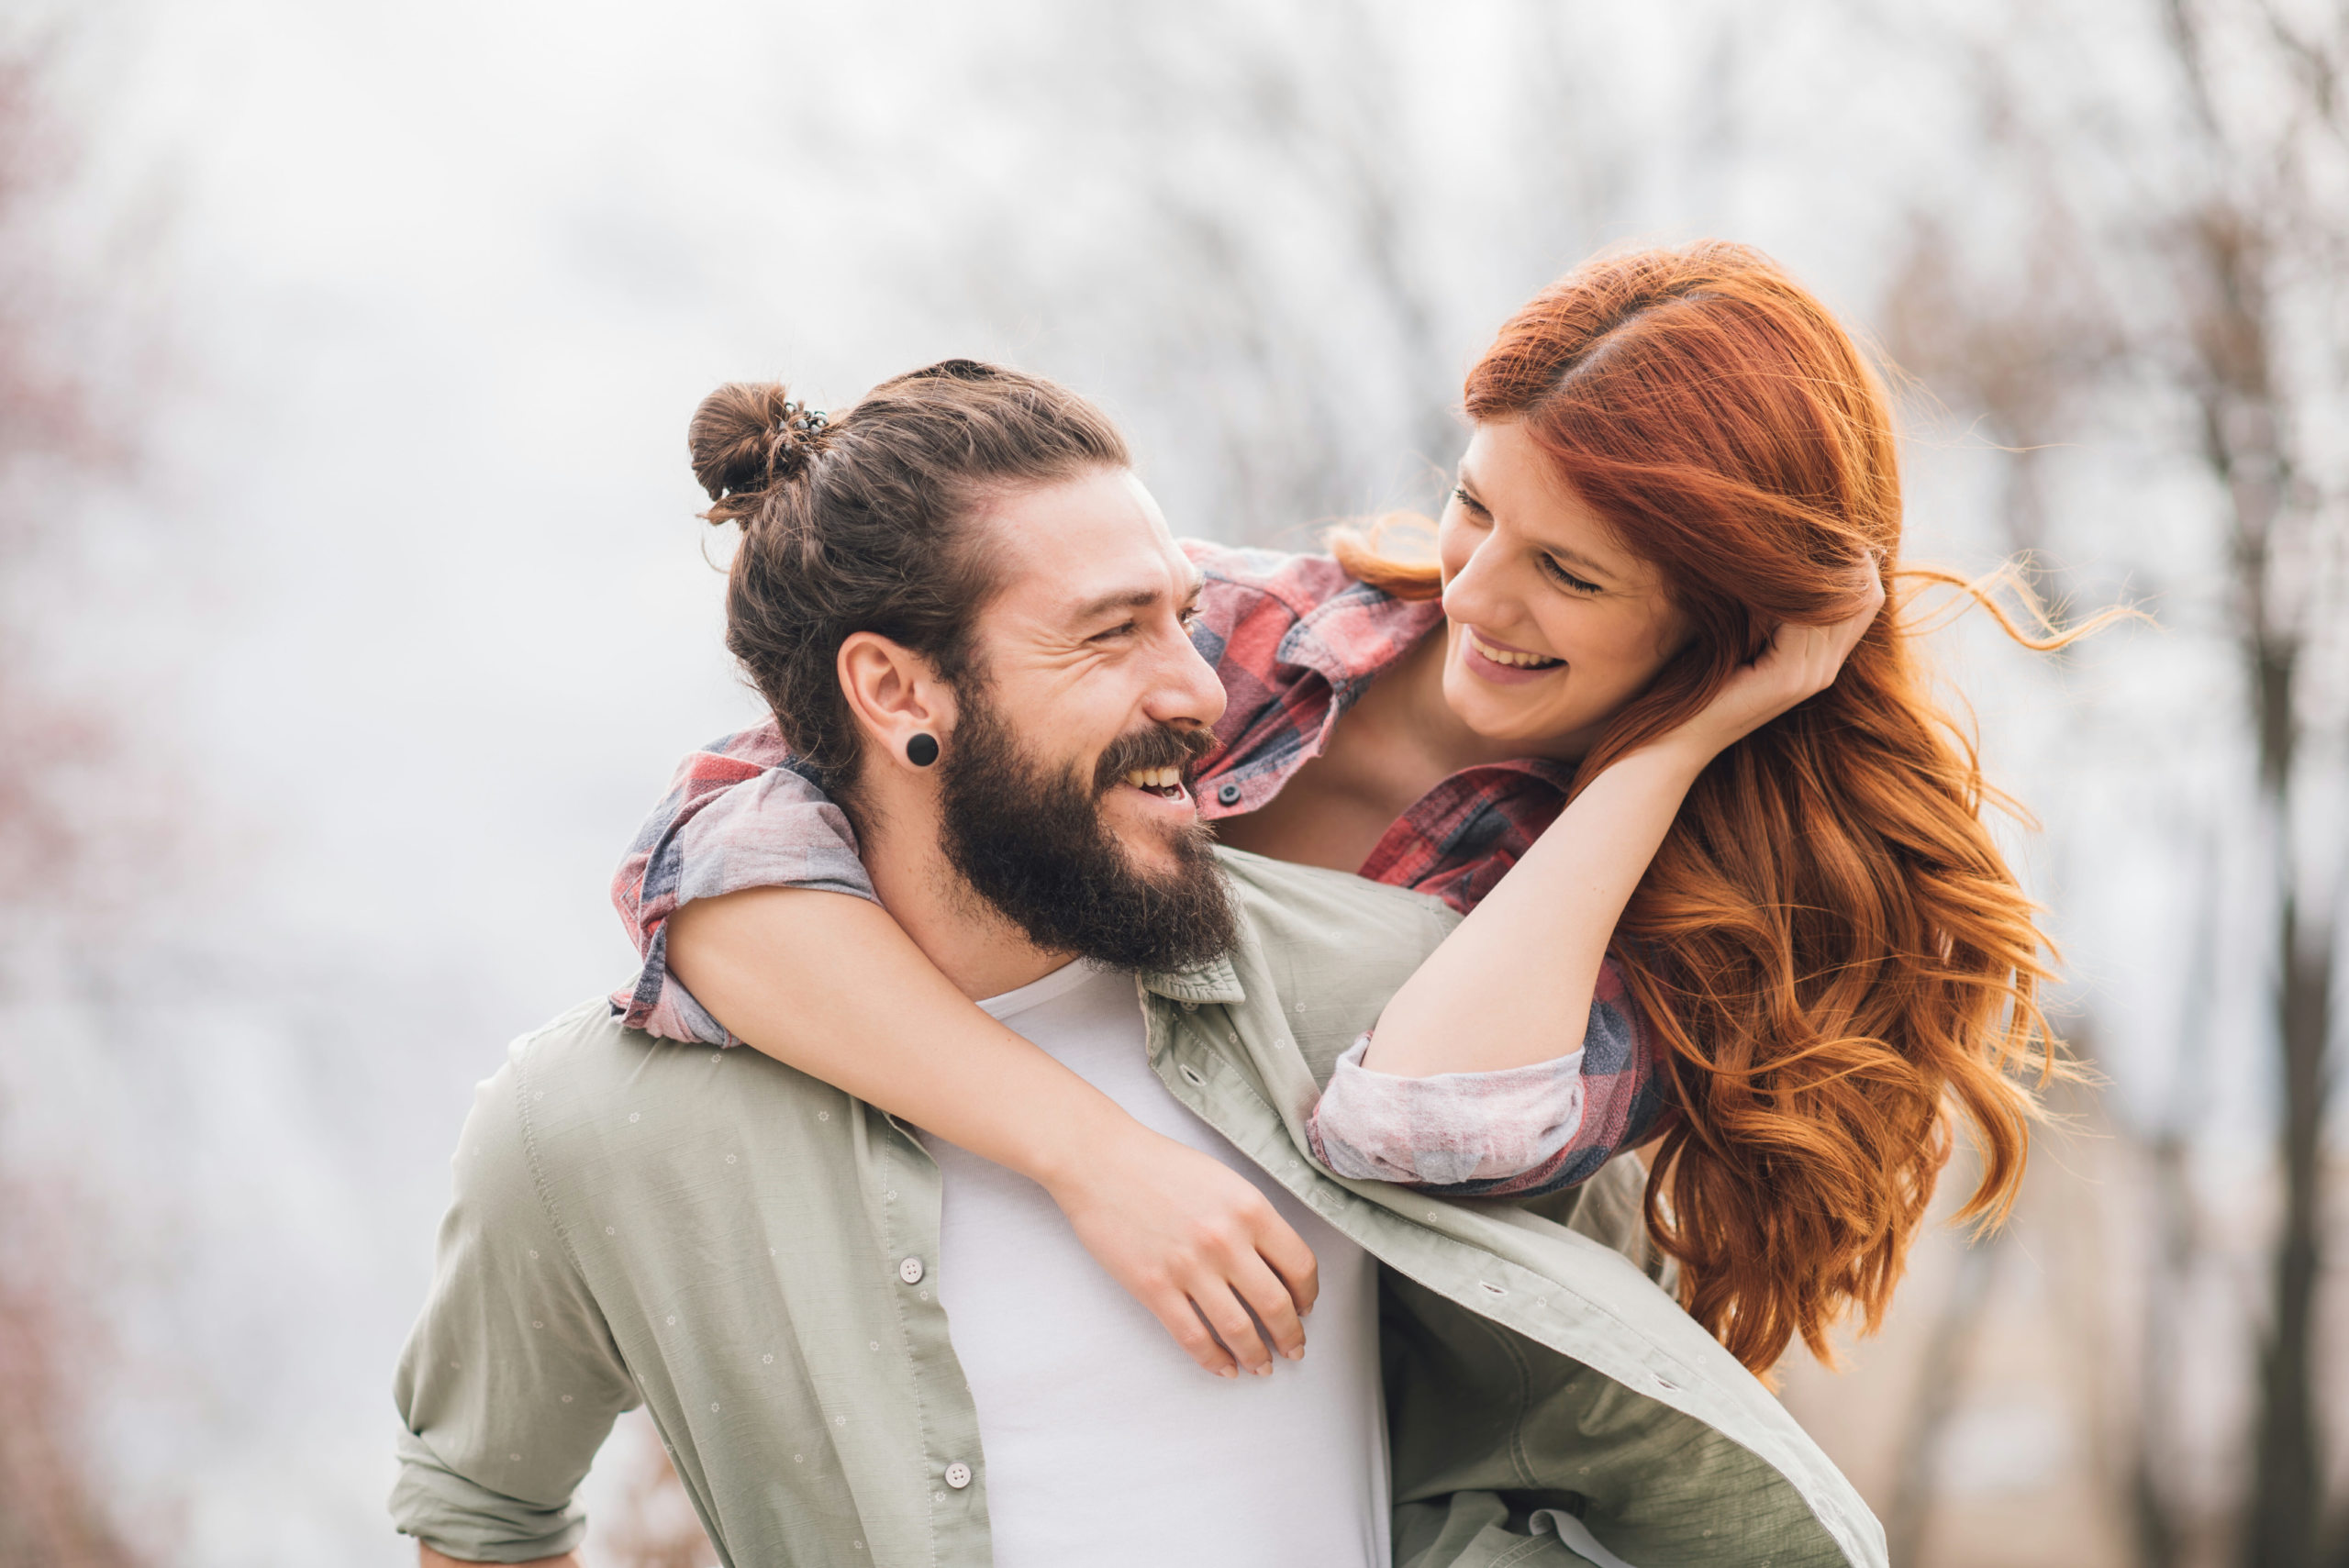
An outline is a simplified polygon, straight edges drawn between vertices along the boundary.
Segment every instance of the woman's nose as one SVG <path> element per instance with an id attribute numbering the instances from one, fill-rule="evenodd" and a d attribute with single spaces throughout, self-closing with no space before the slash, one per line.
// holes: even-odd
<path id="1" fill-rule="evenodd" d="M 1495 603 L 1493 553 L 1479 542 L 1455 565 L 1445 584 L 1442 599 L 1448 618 L 1454 621 L 1490 625 Z"/>

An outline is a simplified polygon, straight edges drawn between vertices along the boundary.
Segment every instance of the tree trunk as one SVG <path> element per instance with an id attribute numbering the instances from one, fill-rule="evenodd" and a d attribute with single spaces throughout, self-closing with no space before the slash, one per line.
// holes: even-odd
<path id="1" fill-rule="evenodd" d="M 2318 1568 L 2323 1481 L 2312 1396 L 2314 1310 L 2320 1271 L 2321 1143 L 2328 1086 L 2324 1062 L 2334 945 L 2328 921 L 2302 930 L 2296 900 L 2288 893 L 2284 899 L 2279 937 L 2281 976 L 2278 1021 L 2283 1069 L 2280 1147 L 2286 1207 L 2277 1246 L 2273 1319 L 2261 1354 L 2262 1397 L 2248 1560 L 2254 1568 Z"/>

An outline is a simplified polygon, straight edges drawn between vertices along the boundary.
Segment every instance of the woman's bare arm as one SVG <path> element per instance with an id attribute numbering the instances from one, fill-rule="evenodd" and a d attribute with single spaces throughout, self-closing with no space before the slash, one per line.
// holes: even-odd
<path id="1" fill-rule="evenodd" d="M 1594 780 L 1387 1003 L 1362 1062 L 1364 1068 L 1398 1077 L 1502 1071 L 1553 1060 L 1580 1049 L 1600 968 L 1617 922 L 1709 755 L 1687 745 L 1659 745 L 1629 754 Z"/>
<path id="2" fill-rule="evenodd" d="M 1368 1069 L 1399 1077 L 1506 1070 L 1557 1059 L 1580 1048 L 1598 973 L 1614 929 L 1698 774 L 1725 746 L 1830 684 L 1883 601 L 1880 582 L 1865 611 L 1831 627 L 1781 627 L 1763 657 L 1736 674 L 1703 711 L 1677 729 L 1616 762 L 1593 781 L 1393 997 L 1383 1013 L 1362 1063 Z"/>
<path id="3" fill-rule="evenodd" d="M 1312 1251 L 1254 1185 L 1213 1158 L 1144 1128 L 1095 1087 L 973 1004 L 940 973 L 880 905 L 842 894 L 767 886 L 685 904 L 668 922 L 668 964 L 704 1007 L 747 1044 L 1041 1184 L 1062 1208 L 1086 1249 L 1205 1367 L 1224 1375 L 1270 1372 L 1271 1353 L 1248 1318 L 1252 1309 L 1271 1334 L 1272 1348 L 1293 1359 L 1304 1351 L 1301 1315 L 1310 1310 L 1319 1284 Z"/>

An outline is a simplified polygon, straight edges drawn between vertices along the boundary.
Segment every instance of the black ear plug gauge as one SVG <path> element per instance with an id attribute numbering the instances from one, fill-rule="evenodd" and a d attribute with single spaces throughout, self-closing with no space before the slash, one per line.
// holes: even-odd
<path id="1" fill-rule="evenodd" d="M 940 753 L 939 741 L 928 732 L 918 732 L 907 741 L 906 751 L 908 761 L 918 767 L 928 767 L 936 761 Z"/>

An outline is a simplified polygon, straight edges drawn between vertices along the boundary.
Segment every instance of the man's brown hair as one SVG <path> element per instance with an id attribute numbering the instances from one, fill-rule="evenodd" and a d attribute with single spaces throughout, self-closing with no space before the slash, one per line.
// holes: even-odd
<path id="1" fill-rule="evenodd" d="M 769 705 L 794 755 L 819 773 L 835 799 L 852 800 L 861 754 L 860 737 L 836 673 L 838 650 L 852 633 L 869 629 L 928 659 L 941 679 L 954 685 L 970 677 L 973 625 L 996 585 L 974 526 L 990 497 L 1008 489 L 1061 483 L 1094 469 L 1128 466 L 1128 448 L 1109 418 L 1085 399 L 1044 379 L 969 360 L 948 360 L 881 383 L 847 412 L 829 417 L 791 401 L 781 384 L 727 384 L 702 400 L 687 436 L 694 473 L 715 504 L 703 515 L 711 524 L 740 523 L 745 537 L 729 573 L 727 643 Z"/>

